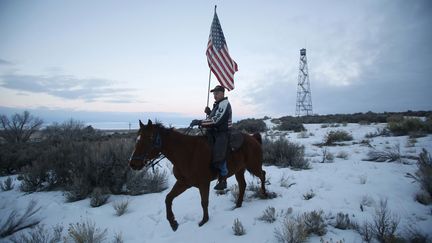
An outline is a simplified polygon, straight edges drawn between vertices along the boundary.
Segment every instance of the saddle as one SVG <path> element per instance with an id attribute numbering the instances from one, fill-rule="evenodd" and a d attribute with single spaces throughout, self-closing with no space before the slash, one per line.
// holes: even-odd
<path id="1" fill-rule="evenodd" d="M 228 134 L 228 152 L 231 151 L 235 151 L 239 149 L 243 143 L 244 141 L 243 133 L 241 131 L 232 129 Z M 211 134 L 207 133 L 207 139 L 210 146 L 213 147 L 215 140 L 214 142 L 214 138 Z"/>
<path id="2" fill-rule="evenodd" d="M 243 133 L 237 130 L 232 130 L 229 137 L 229 140 L 228 145 L 230 149 L 231 147 L 231 151 L 235 151 L 239 149 L 243 143 L 244 141 Z"/>

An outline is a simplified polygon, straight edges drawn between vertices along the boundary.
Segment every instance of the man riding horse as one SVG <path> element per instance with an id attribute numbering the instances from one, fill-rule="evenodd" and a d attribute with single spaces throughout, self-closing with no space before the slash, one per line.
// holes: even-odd
<path id="1" fill-rule="evenodd" d="M 218 85 L 210 91 L 214 96 L 215 102 L 212 110 L 208 107 L 205 108 L 205 113 L 207 114 L 207 118 L 203 120 L 193 120 L 190 126 L 200 125 L 207 129 L 208 134 L 213 142 L 212 151 L 212 167 L 218 170 L 219 176 L 218 184 L 213 188 L 216 190 L 224 190 L 228 186 L 226 181 L 228 172 L 226 162 L 226 154 L 228 146 L 229 133 L 232 126 L 232 109 L 227 97 L 224 96 L 225 92 L 224 87 Z"/>

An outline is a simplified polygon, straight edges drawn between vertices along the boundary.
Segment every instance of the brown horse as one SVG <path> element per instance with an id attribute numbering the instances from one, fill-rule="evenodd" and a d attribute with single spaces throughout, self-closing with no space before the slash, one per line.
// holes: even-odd
<path id="1" fill-rule="evenodd" d="M 211 148 L 208 143 L 206 136 L 195 136 L 185 135 L 171 128 L 169 129 L 160 124 L 153 125 L 149 119 L 147 126 L 143 124 L 139 121 L 140 127 L 136 144 L 135 149 L 129 162 L 130 167 L 135 170 L 141 169 L 162 154 L 173 164 L 173 173 L 177 180 L 171 191 L 166 195 L 166 217 L 174 231 L 178 228 L 178 224 L 174 216 L 172 209 L 172 205 L 173 199 L 189 188 L 194 187 L 198 188 L 200 193 L 203 212 L 203 217 L 199 224 L 200 227 L 207 222 L 209 218 L 208 213 L 208 206 L 210 182 L 217 178 L 217 174 L 211 168 Z M 243 133 L 244 141 L 240 148 L 233 152 L 229 153 L 227 161 L 228 172 L 228 176 L 235 174 L 239 187 L 239 195 L 236 203 L 236 207 L 241 207 L 243 200 L 246 184 L 244 176 L 245 170 L 261 179 L 261 192 L 266 196 L 265 181 L 265 172 L 262 168 L 262 160 L 261 137 L 258 133 L 253 136 Z"/>

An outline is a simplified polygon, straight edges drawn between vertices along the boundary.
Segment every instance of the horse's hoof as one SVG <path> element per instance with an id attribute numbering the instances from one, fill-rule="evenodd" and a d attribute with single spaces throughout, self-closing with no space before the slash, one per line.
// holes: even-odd
<path id="1" fill-rule="evenodd" d="M 208 220 L 208 217 L 207 219 L 203 219 L 200 223 L 199 221 L 199 227 L 200 227 L 205 224 Z"/>
<path id="2" fill-rule="evenodd" d="M 172 228 L 173 231 L 176 231 L 178 227 L 179 224 L 178 223 L 175 219 L 172 223 L 171 221 L 170 224 Z"/>
<path id="3" fill-rule="evenodd" d="M 236 204 L 235 208 L 239 208 L 243 206 L 242 205 L 240 202 L 240 204 Z"/>

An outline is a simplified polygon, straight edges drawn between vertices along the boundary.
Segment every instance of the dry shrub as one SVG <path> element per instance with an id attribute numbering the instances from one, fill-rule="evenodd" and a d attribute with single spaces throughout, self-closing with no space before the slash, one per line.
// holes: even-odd
<path id="1" fill-rule="evenodd" d="M 21 230 L 32 227 L 40 223 L 40 220 L 34 217 L 39 211 L 42 207 L 37 207 L 37 201 L 31 200 L 27 206 L 25 211 L 22 215 L 15 209 L 12 210 L 7 217 L 5 216 L 0 222 L 0 239 L 13 234 Z"/>
<path id="2" fill-rule="evenodd" d="M 286 119 L 282 118 L 280 120 L 279 126 L 278 124 L 275 128 L 275 130 L 286 131 L 292 131 L 296 132 L 307 131 L 301 122 L 290 119 Z"/>
<path id="3" fill-rule="evenodd" d="M 324 220 L 323 216 L 323 212 L 322 210 L 318 211 L 314 210 L 314 211 L 306 213 L 304 213 L 303 218 L 304 216 L 304 221 L 308 234 L 315 234 L 319 236 L 321 236 L 325 235 L 327 231 L 326 226 L 327 228 L 327 225 Z"/>
<path id="4" fill-rule="evenodd" d="M 359 179 L 360 184 L 366 184 L 367 180 L 367 175 L 361 175 L 360 174 Z"/>
<path id="5" fill-rule="evenodd" d="M 280 227 L 275 229 L 275 236 L 278 242 L 285 243 L 301 243 L 306 241 L 308 237 L 308 234 L 306 226 L 304 221 L 304 217 L 300 216 L 293 218 L 289 216 L 286 216 Z"/>
<path id="6" fill-rule="evenodd" d="M 415 138 L 411 138 L 411 137 L 407 139 L 406 147 L 415 147 L 416 142 L 417 144 L 417 139 Z"/>
<path id="7" fill-rule="evenodd" d="M 7 179 L 2 182 L 0 182 L 0 187 L 2 191 L 9 191 L 13 189 L 14 187 L 13 179 L 10 177 L 7 178 Z"/>
<path id="8" fill-rule="evenodd" d="M 344 230 L 349 229 L 356 229 L 357 227 L 356 223 L 354 222 L 350 219 L 348 214 L 345 214 L 341 212 L 339 212 L 336 217 L 336 220 L 334 226 L 336 228 Z"/>
<path id="9" fill-rule="evenodd" d="M 87 178 L 81 175 L 79 176 L 74 176 L 70 185 L 66 187 L 66 192 L 65 190 L 64 195 L 65 197 L 67 202 L 73 202 L 85 199 L 91 190 L 90 184 L 87 179 Z"/>
<path id="10" fill-rule="evenodd" d="M 239 194 L 239 188 L 237 184 L 233 184 L 235 185 L 232 185 L 229 189 L 233 201 L 236 202 L 237 198 L 238 200 Z M 247 200 L 247 198 L 244 199 Z"/>
<path id="11" fill-rule="evenodd" d="M 113 207 L 115 211 L 117 216 L 120 216 L 126 213 L 128 209 L 129 203 L 129 201 L 128 200 L 124 200 L 126 201 L 116 202 L 113 204 Z"/>
<path id="12" fill-rule="evenodd" d="M 334 162 L 334 157 L 333 153 L 329 152 L 327 148 L 325 146 L 322 150 L 322 158 L 321 163 L 330 163 Z"/>
<path id="13" fill-rule="evenodd" d="M 418 172 L 417 170 L 416 174 L 418 177 L 422 187 L 429 195 L 431 198 L 432 196 L 432 159 L 429 153 L 424 149 L 423 149 L 419 156 L 418 163 L 417 161 L 418 168 Z"/>
<path id="14" fill-rule="evenodd" d="M 267 129 L 265 122 L 264 123 L 263 119 L 255 119 L 251 118 L 253 119 L 247 119 L 241 120 L 233 124 L 233 126 L 234 128 L 239 130 L 249 132 L 247 133 L 265 132 Z"/>
<path id="15" fill-rule="evenodd" d="M 367 159 L 363 159 L 366 161 L 385 162 L 392 162 L 396 161 L 401 162 L 400 146 L 396 144 L 393 148 L 382 151 L 380 150 L 370 150 L 367 155 Z"/>
<path id="16" fill-rule="evenodd" d="M 297 138 L 309 138 L 309 133 L 308 135 L 307 131 L 301 131 L 301 132 L 297 134 Z"/>
<path id="17" fill-rule="evenodd" d="M 413 225 L 409 225 L 406 230 L 405 237 L 404 237 L 406 242 L 417 243 L 428 243 L 432 242 L 432 241 L 431 237 L 427 234 L 422 232 L 414 226 Z"/>
<path id="18" fill-rule="evenodd" d="M 31 165 L 27 166 L 22 169 L 22 181 L 20 185 L 20 190 L 24 192 L 33 192 L 42 190 L 46 188 L 46 184 L 43 183 L 47 180 L 46 179 L 48 174 L 48 170 L 46 166 L 41 163 L 35 162 Z"/>
<path id="19" fill-rule="evenodd" d="M 309 161 L 305 159 L 304 154 L 304 149 L 305 149 L 303 145 L 293 143 L 283 138 L 280 138 L 275 141 L 272 141 L 266 138 L 263 142 L 263 163 L 270 165 L 275 165 L 281 167 L 291 167 L 295 169 L 310 169 Z"/>
<path id="20" fill-rule="evenodd" d="M 373 227 L 371 223 L 366 222 L 362 224 L 364 225 L 359 226 L 357 230 L 358 232 L 361 236 L 363 240 L 363 241 L 368 243 L 372 241 L 373 239 Z"/>
<path id="21" fill-rule="evenodd" d="M 105 241 L 106 237 L 107 230 L 106 229 L 102 230 L 96 227 L 95 223 L 88 220 L 85 222 L 79 222 L 74 224 L 70 224 L 68 230 L 68 234 L 71 239 L 75 242 L 80 243 L 85 243 L 89 242 L 94 243 L 101 243 Z"/>
<path id="22" fill-rule="evenodd" d="M 130 169 L 126 162 L 129 157 L 134 145 L 133 139 L 128 138 L 129 134 L 121 135 L 105 135 L 89 126 L 85 127 L 82 122 L 71 120 L 61 124 L 55 124 L 46 128 L 41 132 L 43 139 L 38 143 L 39 155 L 32 157 L 31 166 L 24 170 L 22 176 L 24 179 L 21 189 L 27 192 L 43 190 L 48 190 L 53 188 L 70 191 L 78 184 L 84 186 L 86 190 L 82 190 L 82 193 L 71 193 L 77 195 L 76 199 L 71 199 L 72 201 L 84 198 L 96 187 L 107 187 L 112 193 L 117 194 L 123 193 L 122 189 L 125 183 L 127 173 Z M 77 183 L 78 180 L 83 183 Z"/>
<path id="23" fill-rule="evenodd" d="M 424 133 L 430 133 L 431 131 L 429 126 L 428 121 L 423 121 L 417 118 L 405 118 L 399 121 L 392 121 L 387 124 L 387 127 L 394 135 L 399 136 L 414 134 L 423 134 L 421 135 L 422 137 Z"/>
<path id="24" fill-rule="evenodd" d="M 400 220 L 398 216 L 394 214 L 388 209 L 387 200 L 380 200 L 380 205 L 376 208 L 374 217 L 372 222 L 365 222 L 362 226 L 358 227 L 358 231 L 362 236 L 363 240 L 367 242 L 371 242 L 373 237 L 380 242 L 399 242 L 400 238 L 396 235 L 396 231 Z"/>
<path id="25" fill-rule="evenodd" d="M 116 233 L 114 236 L 114 238 L 113 243 L 122 243 L 124 242 L 123 237 L 121 233 L 120 231 L 120 233 Z"/>
<path id="26" fill-rule="evenodd" d="M 417 165 L 418 169 L 414 175 L 407 173 L 407 176 L 412 178 L 418 182 L 421 186 L 424 192 L 417 193 L 416 200 L 423 204 L 427 205 L 431 203 L 432 193 L 432 159 L 430 155 L 427 150 L 423 148 L 421 152 L 417 161 Z"/>
<path id="27" fill-rule="evenodd" d="M 168 175 L 166 171 L 162 170 L 155 169 L 153 173 L 148 170 L 136 171 L 131 171 L 126 182 L 127 191 L 129 195 L 139 195 L 143 194 L 160 192 L 168 188 Z"/>
<path id="28" fill-rule="evenodd" d="M 415 200 L 420 203 L 424 205 L 428 205 L 432 203 L 432 199 L 430 195 L 428 193 L 422 192 L 420 192 L 415 195 Z"/>
<path id="29" fill-rule="evenodd" d="M 239 236 L 246 234 L 246 232 L 241 222 L 237 217 L 234 221 L 232 228 L 234 232 L 234 235 Z"/>
<path id="30" fill-rule="evenodd" d="M 64 189 L 68 190 L 76 184 L 78 176 L 82 182 L 86 183 L 89 188 L 85 197 L 96 187 L 108 187 L 112 193 L 118 194 L 122 193 L 122 188 L 126 180 L 126 174 L 130 170 L 126 162 L 132 150 L 132 144 L 129 140 L 117 139 L 116 138 L 103 141 L 66 141 L 55 144 L 48 144 L 42 155 L 33 162 L 31 166 L 24 170 L 22 175 L 24 179 L 21 190 L 28 192 L 43 190 L 54 188 Z"/>
<path id="31" fill-rule="evenodd" d="M 343 130 L 335 130 L 337 131 L 332 131 L 328 132 L 326 136 L 325 135 L 324 144 L 327 145 L 333 145 L 337 142 L 352 141 L 353 139 L 352 135 L 347 132 Z"/>
<path id="32" fill-rule="evenodd" d="M 336 155 L 336 158 L 338 158 L 346 160 L 349 158 L 349 154 L 347 152 L 343 151 L 339 151 Z"/>
<path id="33" fill-rule="evenodd" d="M 305 200 L 309 200 L 313 198 L 313 196 L 314 198 L 316 194 L 312 191 L 314 190 L 310 190 L 310 191 L 304 194 L 303 195 L 303 199 Z"/>
<path id="34" fill-rule="evenodd" d="M 98 207 L 104 205 L 107 201 L 109 197 L 107 189 L 104 189 L 97 187 L 95 188 L 94 188 L 92 193 L 90 197 L 90 205 L 93 207 Z"/>
<path id="35" fill-rule="evenodd" d="M 17 243 L 54 243 L 61 242 L 63 227 L 59 225 L 54 226 L 52 230 L 53 231 L 52 233 L 47 230 L 43 225 L 37 225 L 35 228 L 26 234 L 20 234 L 19 236 L 15 236 L 10 239 L 12 242 Z"/>
<path id="36" fill-rule="evenodd" d="M 279 181 L 280 182 L 280 186 L 282 187 L 289 188 L 297 183 L 291 182 L 290 183 L 290 178 L 284 174 L 284 176 L 283 174 Z"/>
<path id="37" fill-rule="evenodd" d="M 386 128 L 380 129 L 382 128 L 377 128 L 375 132 L 371 132 L 366 134 L 365 137 L 366 138 L 372 138 L 380 136 L 389 136 L 390 134 L 389 130 Z"/>
<path id="38" fill-rule="evenodd" d="M 272 223 L 276 221 L 276 211 L 274 207 L 270 207 L 270 206 L 266 208 L 263 213 L 259 218 L 258 216 L 258 220 L 260 220 L 265 222 Z"/>

